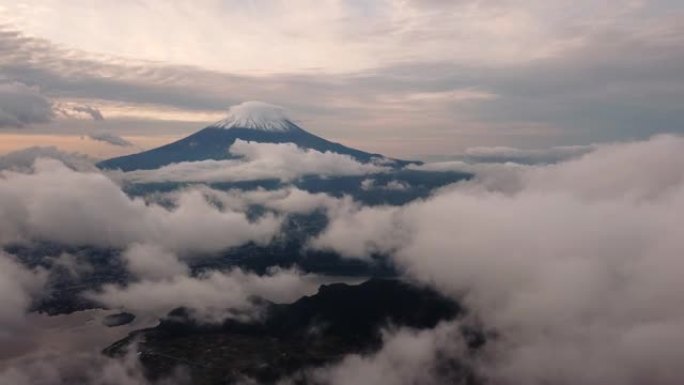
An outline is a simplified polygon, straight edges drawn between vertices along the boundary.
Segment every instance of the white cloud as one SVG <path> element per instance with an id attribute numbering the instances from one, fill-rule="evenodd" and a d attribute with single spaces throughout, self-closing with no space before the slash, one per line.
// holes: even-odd
<path id="1" fill-rule="evenodd" d="M 684 228 L 684 150 L 684 138 L 664 135 L 647 141 L 603 146 L 577 160 L 546 167 L 531 167 L 522 171 L 512 187 L 492 189 L 476 181 L 454 186 L 429 199 L 398 208 L 367 208 L 340 213 L 314 245 L 362 257 L 377 251 L 388 252 L 407 274 L 430 283 L 465 302 L 485 323 L 500 333 L 485 349 L 485 372 L 493 384 L 527 383 L 590 384 L 620 383 L 625 384 L 679 384 L 684 378 L 675 368 L 684 356 L 684 299 L 677 294 L 684 289 L 679 273 L 684 267 L 681 255 L 684 245 L 679 229 Z"/>
<path id="2" fill-rule="evenodd" d="M 222 120 L 213 124 L 212 126 L 226 129 L 235 128 L 246 128 L 264 131 L 277 132 L 285 132 L 292 128 L 291 120 L 288 116 L 288 112 L 283 107 L 259 101 L 248 101 L 240 104 L 231 106 L 226 117 Z"/>
<path id="3" fill-rule="evenodd" d="M 251 317 L 257 315 L 259 308 L 251 299 L 255 296 L 278 303 L 292 302 L 302 296 L 315 293 L 320 282 L 315 277 L 303 275 L 297 271 L 275 269 L 262 276 L 237 269 L 225 272 L 215 271 L 204 272 L 198 276 L 191 276 L 184 274 L 177 275 L 160 280 L 147 280 L 131 283 L 126 286 L 107 285 L 97 292 L 89 293 L 89 297 L 111 308 L 122 308 L 137 314 L 163 316 L 175 308 L 183 306 L 193 310 L 195 315 L 200 319 L 208 321 L 220 321 L 229 316 L 244 316 Z"/>
<path id="4" fill-rule="evenodd" d="M 251 241 L 266 244 L 279 230 L 280 220 L 272 215 L 267 215 L 255 221 L 249 221 L 244 213 L 230 210 L 220 210 L 213 206 L 197 191 L 188 191 L 178 196 L 173 209 L 167 209 L 157 205 L 148 205 L 141 199 L 130 198 L 110 179 L 99 173 L 79 173 L 54 160 L 39 159 L 35 163 L 33 172 L 28 174 L 6 171 L 0 173 L 0 243 L 12 241 L 33 240 L 44 240 L 76 245 L 93 245 L 107 247 L 125 247 L 134 242 L 152 242 L 172 251 L 204 253 L 215 252 Z"/>
<path id="5" fill-rule="evenodd" d="M 246 211 L 250 206 L 258 205 L 283 214 L 306 214 L 318 210 L 333 211 L 347 209 L 357 205 L 350 196 L 346 196 L 339 198 L 323 193 L 313 193 L 290 186 L 275 190 L 267 190 L 260 188 L 253 190 L 239 190 L 235 189 L 225 191 L 217 190 L 204 186 L 192 186 L 196 190 L 202 192 L 208 200 L 215 202 L 226 208 L 237 211 Z M 174 199 L 183 192 L 164 193 L 161 198 L 170 197 Z"/>
<path id="6" fill-rule="evenodd" d="M 138 279 L 157 280 L 168 278 L 172 278 L 179 275 L 185 275 L 189 274 L 189 270 L 187 266 L 178 260 L 177 256 L 163 249 L 157 245 L 150 244 L 134 243 L 127 248 L 122 254 L 122 258 L 126 262 L 128 270 L 135 275 Z"/>
<path id="7" fill-rule="evenodd" d="M 684 171 L 682 167 L 682 148 L 684 148 L 684 137 L 667 135 L 653 137 L 647 142 L 637 142 L 600 146 L 599 151 L 562 164 L 534 169 L 525 176 L 525 183 L 532 189 L 543 191 L 569 192 L 587 199 L 609 199 L 626 197 L 634 199 L 649 199 L 660 200 L 678 190 L 684 181 Z"/>
<path id="8" fill-rule="evenodd" d="M 403 243 L 410 235 L 410 228 L 403 225 L 401 212 L 392 206 L 372 207 L 366 207 L 348 206 L 343 209 L 333 213 L 331 222 L 323 233 L 308 243 L 310 247 L 321 249 L 331 249 L 345 256 L 360 258 L 368 258 L 372 253 L 393 251 Z"/>
<path id="9" fill-rule="evenodd" d="M 266 179 L 277 179 L 288 181 L 307 175 L 319 175 L 323 176 L 342 175 L 359 175 L 382 172 L 389 169 L 380 165 L 361 163 L 350 156 L 329 152 L 324 153 L 309 149 L 302 149 L 291 143 L 284 143 L 280 144 L 249 142 L 238 140 L 229 148 L 230 153 L 242 157 L 238 160 L 210 160 L 176 163 L 153 170 L 140 170 L 122 173 L 122 178 L 134 182 L 219 182 L 244 181 Z"/>

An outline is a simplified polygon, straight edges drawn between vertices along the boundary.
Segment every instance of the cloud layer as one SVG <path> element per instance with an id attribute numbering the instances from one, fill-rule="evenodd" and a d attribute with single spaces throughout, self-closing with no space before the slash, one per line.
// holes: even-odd
<path id="1" fill-rule="evenodd" d="M 362 175 L 387 171 L 387 168 L 377 164 L 360 163 L 350 156 L 329 152 L 324 153 L 309 149 L 303 149 L 292 143 L 266 143 L 248 142 L 239 139 L 226 151 L 233 155 L 240 156 L 240 160 L 208 160 L 176 163 L 153 170 L 140 170 L 123 173 L 122 177 L 126 180 L 137 183 L 154 182 L 225 182 L 273 179 L 288 181 L 307 175 L 331 176 L 336 175 Z"/>
<path id="2" fill-rule="evenodd" d="M 107 285 L 97 292 L 89 293 L 88 297 L 110 308 L 127 310 L 139 315 L 150 315 L 162 317 L 175 308 L 184 307 L 190 309 L 196 319 L 208 322 L 220 322 L 227 317 L 258 317 L 260 306 L 252 300 L 256 297 L 278 303 L 289 303 L 305 295 L 311 295 L 317 291 L 319 281 L 312 277 L 308 277 L 296 271 L 275 269 L 262 276 L 237 269 L 226 272 L 213 271 L 194 276 L 177 272 L 161 279 L 146 279 L 123 286 Z"/>
<path id="3" fill-rule="evenodd" d="M 280 220 L 271 215 L 267 215 L 252 223 L 243 212 L 222 211 L 211 205 L 198 191 L 189 191 L 177 197 L 174 208 L 168 209 L 155 205 L 147 205 L 143 200 L 128 197 L 117 184 L 102 174 L 94 172 L 80 173 L 66 167 L 60 162 L 48 159 L 37 159 L 30 174 L 5 171 L 0 174 L 0 243 L 37 240 L 51 241 L 71 245 L 91 245 L 105 247 L 125 247 L 134 242 L 151 242 L 161 245 L 170 250 L 200 253 L 211 253 L 252 241 L 266 244 L 279 230 Z"/>
<path id="4" fill-rule="evenodd" d="M 661 134 L 646 141 L 599 145 L 552 165 L 471 164 L 456 162 L 420 166 L 429 169 L 471 168 L 478 173 L 474 179 L 443 188 L 428 198 L 399 207 L 364 207 L 350 200 L 288 188 L 276 191 L 222 192 L 199 186 L 145 199 L 128 197 L 112 179 L 87 166 L 88 160 L 45 149 L 35 149 L 0 158 L 0 244 L 46 241 L 117 249 L 133 279 L 125 285 L 108 285 L 88 295 L 108 306 L 158 316 L 178 306 L 190 306 L 204 319 L 214 320 L 226 316 L 227 307 L 258 315 L 251 296 L 258 296 L 277 302 L 289 302 L 316 289 L 317 280 L 293 270 L 274 270 L 263 277 L 240 270 L 191 273 L 184 261 L 196 254 L 213 253 L 249 242 L 265 244 L 278 234 L 283 215 L 324 209 L 331 221 L 326 230 L 310 243 L 310 247 L 334 250 L 349 258 L 365 258 L 378 253 L 388 255 L 406 276 L 424 282 L 465 303 L 477 319 L 496 333 L 476 357 L 466 354 L 457 332 L 459 324 L 448 324 L 426 332 L 403 330 L 387 332 L 383 348 L 377 354 L 345 357 L 339 364 L 301 374 L 322 383 L 443 383 L 442 359 L 449 358 L 471 365 L 492 384 L 680 384 L 684 379 L 676 369 L 684 354 L 684 302 L 681 282 L 684 217 L 684 137 Z M 285 145 L 261 145 L 239 141 L 234 151 L 244 157 L 203 173 L 201 169 L 165 170 L 166 175 L 197 175 L 195 181 L 276 177 L 287 181 L 309 172 L 326 175 L 381 172 L 383 168 Z M 0 254 L 0 325 L 5 332 L 21 324 L 33 298 L 41 293 L 47 273 L 20 265 L 11 255 Z M 0 375 L 15 381 L 39 381 L 18 367 Z M 245 212 L 255 203 L 274 211 L 253 220 Z M 69 364 L 56 360 L 51 374 L 74 369 Z M 388 185 L 367 188 L 400 188 Z M 143 381 L 136 373 L 131 381 Z M 60 263 L 72 264 L 66 256 Z"/>
<path id="5" fill-rule="evenodd" d="M 287 2 L 276 0 L 252 3 L 207 1 L 199 11 L 186 4 L 169 4 L 156 0 L 110 4 L 99 0 L 87 9 L 70 0 L 43 0 L 25 5 L 8 3 L 0 12 L 5 27 L 0 31 L 2 76 L 10 83 L 21 83 L 37 89 L 55 103 L 75 103 L 96 108 L 122 128 L 122 134 L 156 134 L 173 130 L 184 133 L 220 117 L 227 106 L 245 100 L 264 100 L 287 107 L 314 132 L 396 157 L 451 153 L 475 146 L 529 146 L 570 145 L 648 137 L 654 133 L 681 132 L 682 67 L 682 6 L 674 0 L 616 2 L 610 6 L 592 1 L 420 1 L 386 0 L 367 2 L 340 0 Z M 70 124 L 57 121 L 40 129 L 74 131 Z M 165 23 L 150 25 L 162 13 Z M 99 20 L 85 24 L 66 20 Z M 227 24 L 231 25 L 231 37 L 224 35 Z"/>
<path id="6" fill-rule="evenodd" d="M 408 275 L 432 284 L 450 294 L 465 301 L 499 336 L 487 349 L 484 371 L 493 383 L 567 384 L 640 383 L 677 384 L 683 379 L 675 369 L 684 352 L 682 348 L 684 321 L 681 281 L 677 273 L 684 267 L 681 252 L 684 248 L 678 229 L 684 226 L 680 213 L 684 208 L 684 138 L 663 135 L 647 141 L 606 146 L 575 160 L 551 166 L 532 167 L 514 175 L 514 184 L 499 189 L 473 181 L 447 189 L 426 200 L 398 208 L 364 208 L 340 214 L 314 245 L 333 249 L 350 256 L 364 256 L 377 251 L 388 253 Z"/>

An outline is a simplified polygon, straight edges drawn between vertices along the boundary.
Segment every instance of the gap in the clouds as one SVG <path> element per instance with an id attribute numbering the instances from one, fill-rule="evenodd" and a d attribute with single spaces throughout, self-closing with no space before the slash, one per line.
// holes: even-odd
<path id="1" fill-rule="evenodd" d="M 153 378 L 166 377 L 171 369 L 179 364 L 189 369 L 193 379 L 199 383 L 217 383 L 221 381 L 237 381 L 242 377 L 248 377 L 261 383 L 272 383 L 305 369 L 338 363 L 342 357 L 351 354 L 373 354 L 383 346 L 382 328 L 422 330 L 435 328 L 441 323 L 463 318 L 466 311 L 455 302 L 430 289 L 398 280 L 373 279 L 357 285 L 338 284 L 322 285 L 317 293 L 289 304 L 267 304 L 260 320 L 243 321 L 231 319 L 219 324 L 208 325 L 195 321 L 189 309 L 176 309 L 155 328 L 140 331 L 106 349 L 107 355 L 120 356 L 131 343 L 139 341 L 136 348 L 143 364 Z M 481 331 L 463 328 L 461 334 L 470 338 L 477 334 L 483 339 Z M 468 348 L 475 351 L 482 346 L 472 338 Z M 470 369 L 454 363 L 465 377 Z"/>
<path id="2" fill-rule="evenodd" d="M 388 172 L 371 175 L 336 176 L 324 177 L 313 175 L 303 176 L 294 181 L 285 183 L 279 179 L 268 179 L 228 182 L 220 182 L 200 183 L 218 190 L 237 190 L 248 191 L 258 189 L 275 190 L 292 186 L 313 194 L 322 193 L 338 198 L 349 196 L 355 200 L 367 205 L 402 205 L 414 200 L 428 197 L 434 190 L 459 181 L 466 181 L 472 177 L 471 173 L 463 171 L 440 171 L 403 169 L 392 172 Z M 184 182 L 157 182 L 151 183 L 139 182 L 124 185 L 125 191 L 133 196 L 144 196 L 153 192 L 167 192 L 199 184 Z"/>

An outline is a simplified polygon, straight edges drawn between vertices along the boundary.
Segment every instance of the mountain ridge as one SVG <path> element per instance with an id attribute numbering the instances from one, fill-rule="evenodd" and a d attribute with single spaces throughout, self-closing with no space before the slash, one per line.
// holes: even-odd
<path id="1" fill-rule="evenodd" d="M 380 154 L 366 152 L 324 139 L 301 128 L 289 119 L 282 108 L 259 102 L 248 102 L 230 108 L 228 117 L 175 142 L 140 153 L 118 157 L 99 162 L 97 166 L 102 169 L 119 169 L 123 171 L 154 169 L 173 163 L 206 160 L 217 160 L 236 159 L 240 157 L 229 153 L 229 147 L 238 140 L 261 143 L 293 143 L 301 148 L 324 152 L 331 152 L 350 156 L 359 162 L 366 163 L 381 159 L 387 160 L 389 164 L 400 167 L 413 162 L 386 158 Z"/>

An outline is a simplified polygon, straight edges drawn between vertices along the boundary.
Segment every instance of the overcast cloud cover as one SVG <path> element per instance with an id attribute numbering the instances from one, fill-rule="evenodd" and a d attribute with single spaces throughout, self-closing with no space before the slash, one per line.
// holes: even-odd
<path id="1" fill-rule="evenodd" d="M 396 156 L 447 154 L 477 146 L 497 146 L 541 148 L 551 145 L 570 145 L 648 137 L 655 133 L 681 132 L 684 121 L 678 101 L 684 97 L 682 82 L 682 3 L 674 0 L 624 0 L 611 2 L 512 0 L 490 2 L 381 0 L 365 2 L 347 0 L 234 2 L 206 1 L 199 7 L 184 1 L 171 4 L 156 0 L 91 3 L 87 8 L 72 0 L 0 1 L 1 76 L 14 88 L 29 89 L 37 109 L 27 115 L 8 105 L 1 107 L 4 125 L 20 123 L 40 132 L 76 132 L 63 115 L 48 125 L 35 124 L 49 119 L 48 103 L 86 105 L 96 109 L 117 127 L 118 135 L 189 132 L 221 117 L 228 106 L 247 100 L 263 100 L 289 108 L 306 129 L 375 152 Z M 115 33 L 125 27 L 126 35 Z"/>

